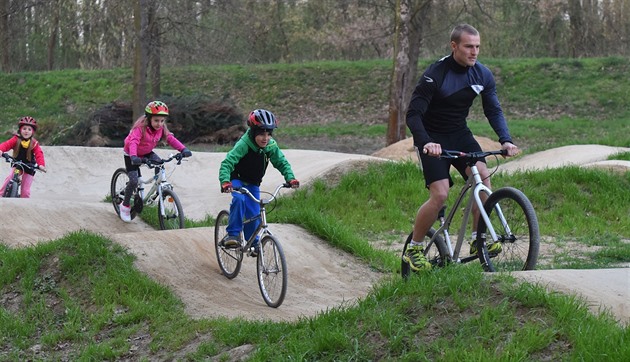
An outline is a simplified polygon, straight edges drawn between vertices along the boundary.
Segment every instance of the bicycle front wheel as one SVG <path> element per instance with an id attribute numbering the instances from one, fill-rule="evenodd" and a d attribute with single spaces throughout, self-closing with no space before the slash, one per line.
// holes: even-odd
<path id="1" fill-rule="evenodd" d="M 286 294 L 287 288 L 287 272 L 286 259 L 282 247 L 276 238 L 271 235 L 265 235 L 260 242 L 260 249 L 257 258 L 257 271 L 259 287 L 263 298 L 268 306 L 276 308 L 282 304 Z"/>
<path id="2" fill-rule="evenodd" d="M 110 194 L 113 206 L 117 215 L 120 216 L 120 206 L 124 200 L 125 192 L 129 179 L 127 172 L 125 168 L 118 168 L 114 173 L 111 180 L 110 190 Z M 131 219 L 135 218 L 137 214 L 136 209 L 132 203 L 131 207 Z M 134 197 L 131 197 L 130 202 L 134 203 Z"/>
<path id="3" fill-rule="evenodd" d="M 18 198 L 20 197 L 19 192 L 19 188 L 20 186 L 17 181 L 16 183 L 15 180 L 12 184 L 11 190 L 10 193 L 10 197 L 14 198 Z"/>
<path id="4" fill-rule="evenodd" d="M 3 193 L 3 197 L 8 198 L 17 198 L 18 196 L 18 185 L 16 181 L 14 180 L 10 180 L 7 184 L 7 185 Z"/>
<path id="5" fill-rule="evenodd" d="M 228 225 L 229 215 L 229 211 L 223 210 L 217 215 L 216 220 L 214 233 L 215 237 L 215 251 L 218 263 L 223 275 L 230 279 L 235 278 L 239 273 L 241 268 L 243 257 L 243 253 L 240 247 L 238 248 L 225 248 L 222 244 L 222 240 L 229 235 L 228 234 L 226 229 Z"/>
<path id="6" fill-rule="evenodd" d="M 158 204 L 158 217 L 161 230 L 181 229 L 185 228 L 185 222 L 183 208 L 179 199 L 173 190 L 167 189 L 162 189 L 162 197 Z M 164 211 L 162 214 L 162 207 Z"/>
<path id="7" fill-rule="evenodd" d="M 485 222 L 480 218 L 478 228 L 477 248 L 479 252 L 479 258 L 484 270 L 489 272 L 531 270 L 535 269 L 538 257 L 540 240 L 538 220 L 531 202 L 522 192 L 517 189 L 509 187 L 505 187 L 493 192 L 484 204 L 484 208 L 489 217 L 492 226 L 497 235 L 498 240 L 491 240 Z M 502 244 L 499 252 L 488 252 L 488 245 L 494 242 Z"/>

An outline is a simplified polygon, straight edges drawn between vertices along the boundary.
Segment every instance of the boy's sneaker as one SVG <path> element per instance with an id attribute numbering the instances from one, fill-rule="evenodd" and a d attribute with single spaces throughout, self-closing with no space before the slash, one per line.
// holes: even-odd
<path id="1" fill-rule="evenodd" d="M 430 270 L 432 267 L 424 255 L 424 247 L 421 245 L 415 245 L 413 246 L 409 246 L 403 256 L 403 260 L 409 264 L 412 270 L 416 271 L 425 270 Z"/>
<path id="2" fill-rule="evenodd" d="M 487 244 L 488 253 L 491 254 L 499 254 L 502 250 L 502 246 L 500 242 L 495 242 L 497 243 L 493 243 Z M 470 255 L 476 255 L 478 250 L 477 251 L 476 241 L 472 241 L 470 244 Z"/>
<path id="3" fill-rule="evenodd" d="M 119 208 L 120 214 L 120 216 L 121 220 L 128 223 L 131 222 L 131 208 L 130 206 L 126 206 L 122 204 L 121 203 Z"/>
<path id="4" fill-rule="evenodd" d="M 240 236 L 229 235 L 223 239 L 222 242 L 222 246 L 229 249 L 235 248 L 239 247 L 241 243 L 240 240 Z"/>

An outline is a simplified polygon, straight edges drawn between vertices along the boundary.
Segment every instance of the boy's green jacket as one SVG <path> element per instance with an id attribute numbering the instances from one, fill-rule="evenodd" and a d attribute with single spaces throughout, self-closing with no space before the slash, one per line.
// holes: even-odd
<path id="1" fill-rule="evenodd" d="M 291 166 L 280 149 L 276 141 L 272 137 L 266 147 L 261 148 L 255 143 L 250 135 L 251 129 L 248 129 L 244 135 L 240 138 L 232 149 L 227 153 L 226 157 L 221 163 L 219 174 L 219 178 L 220 184 L 236 179 L 252 184 L 260 185 L 265 174 L 269 161 L 284 177 L 286 182 L 295 179 Z"/>

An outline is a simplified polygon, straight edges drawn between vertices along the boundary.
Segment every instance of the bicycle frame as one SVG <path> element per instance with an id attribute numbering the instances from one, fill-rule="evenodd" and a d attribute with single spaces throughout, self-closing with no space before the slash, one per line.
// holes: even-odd
<path id="1" fill-rule="evenodd" d="M 242 247 L 243 251 L 251 251 L 252 245 L 256 239 L 262 240 L 262 237 L 266 235 L 273 235 L 268 227 L 266 213 L 266 206 L 274 200 L 275 200 L 278 193 L 281 188 L 287 187 L 287 184 L 280 184 L 275 190 L 270 199 L 264 200 L 261 196 L 261 200 L 256 198 L 245 188 L 240 188 L 233 190 L 248 196 L 260 205 L 260 210 L 259 214 L 247 219 L 243 220 L 244 225 L 260 219 L 260 223 L 256 229 Z M 260 252 L 262 253 L 262 248 Z"/>
<path id="2" fill-rule="evenodd" d="M 475 162 L 469 165 L 471 173 L 461 190 L 446 218 L 440 217 L 440 226 L 436 231 L 427 246 L 431 247 L 435 239 L 439 235 L 443 235 L 450 255 L 452 260 L 464 263 L 478 258 L 478 256 L 472 256 L 461 259 L 459 257 L 465 236 L 469 218 L 472 213 L 473 204 L 476 204 L 480 213 L 480 216 L 486 224 L 493 241 L 497 241 L 498 237 L 483 206 L 483 202 L 481 199 L 482 192 L 489 196 L 493 193 L 488 187 L 484 185 Z M 469 197 L 464 210 L 455 248 L 452 247 L 449 229 L 454 218 L 455 214 L 471 189 L 472 187 L 472 193 Z M 503 225 L 507 228 L 507 223 L 498 204 L 495 209 Z"/>
<path id="3" fill-rule="evenodd" d="M 146 179 L 142 178 L 138 179 L 138 193 L 144 204 L 152 204 L 157 198 L 162 199 L 162 191 L 164 188 L 173 189 L 172 184 L 167 180 L 165 164 L 153 166 L 159 170 L 159 171 L 151 177 Z M 160 213 L 165 216 L 164 204 L 159 202 L 160 208 Z M 151 184 L 151 187 L 148 192 L 144 193 L 144 185 L 148 185 Z"/>

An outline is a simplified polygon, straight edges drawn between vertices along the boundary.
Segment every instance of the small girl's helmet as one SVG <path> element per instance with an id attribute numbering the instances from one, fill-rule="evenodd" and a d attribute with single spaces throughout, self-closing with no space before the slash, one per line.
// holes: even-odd
<path id="1" fill-rule="evenodd" d="M 248 118 L 247 123 L 250 128 L 256 128 L 266 130 L 272 130 L 277 128 L 277 121 L 275 115 L 269 111 L 262 109 L 256 109 L 250 113 Z"/>
<path id="2" fill-rule="evenodd" d="M 35 132 L 37 129 L 37 122 L 34 118 L 29 116 L 21 117 L 18 123 L 18 130 L 24 125 L 28 125 L 32 127 Z"/>
<path id="3" fill-rule="evenodd" d="M 164 103 L 160 101 L 151 101 L 153 102 L 149 102 L 145 108 L 145 113 L 147 117 L 157 115 L 163 116 L 167 116 L 169 115 L 169 111 L 168 106 Z"/>

